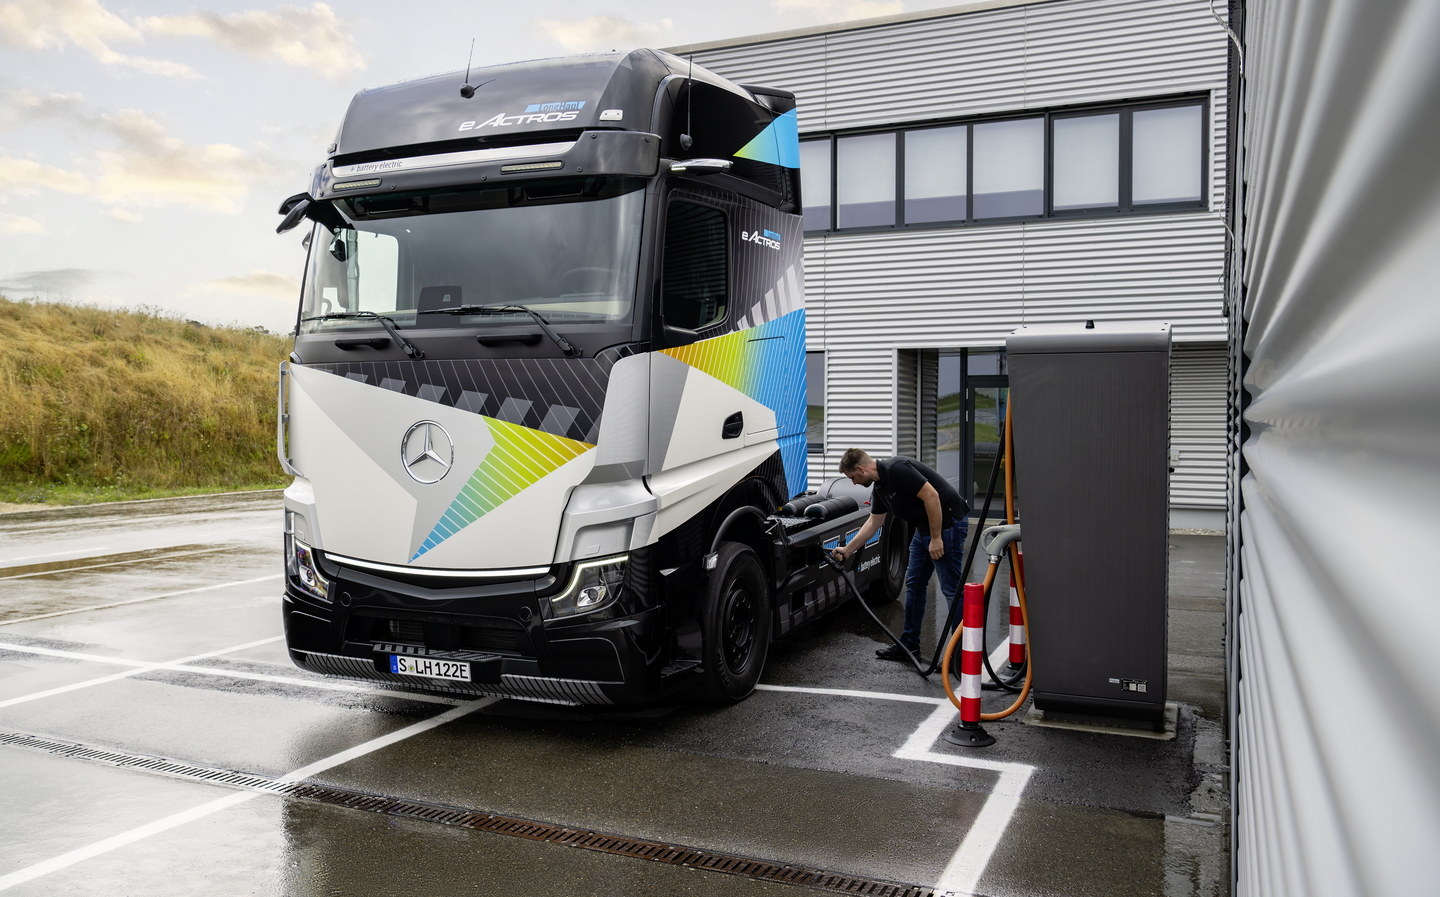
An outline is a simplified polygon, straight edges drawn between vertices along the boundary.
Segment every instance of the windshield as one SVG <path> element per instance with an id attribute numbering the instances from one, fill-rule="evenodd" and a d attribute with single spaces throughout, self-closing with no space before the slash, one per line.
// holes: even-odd
<path id="1" fill-rule="evenodd" d="M 628 322 L 631 317 L 639 252 L 645 182 L 637 179 L 593 177 L 510 184 L 497 187 L 358 197 L 336 202 L 347 224 L 335 231 L 317 223 L 313 232 L 301 312 L 301 333 L 322 329 L 379 327 L 375 315 L 385 315 L 397 329 L 533 323 L 533 312 L 552 324 Z"/>

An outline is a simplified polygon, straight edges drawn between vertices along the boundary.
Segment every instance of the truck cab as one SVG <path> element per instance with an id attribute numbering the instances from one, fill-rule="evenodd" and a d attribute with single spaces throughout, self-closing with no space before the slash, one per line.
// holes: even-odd
<path id="1" fill-rule="evenodd" d="M 858 499 L 848 520 L 786 522 L 777 509 L 806 490 L 803 282 L 795 100 L 785 91 L 739 86 L 666 53 L 641 51 L 507 65 L 358 92 L 308 190 L 282 203 L 282 230 L 306 224 L 308 254 L 292 357 L 281 369 L 279 456 L 294 480 L 285 493 L 286 635 L 292 659 L 307 670 L 419 688 L 567 703 L 638 702 L 683 686 L 709 700 L 738 700 L 754 688 L 770 638 L 845 596 L 818 556 L 865 516 Z"/>

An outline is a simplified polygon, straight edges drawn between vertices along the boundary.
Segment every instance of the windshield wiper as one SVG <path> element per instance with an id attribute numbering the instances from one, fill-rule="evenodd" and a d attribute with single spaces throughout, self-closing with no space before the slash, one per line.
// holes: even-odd
<path id="1" fill-rule="evenodd" d="M 314 322 L 332 320 L 355 319 L 377 319 L 397 344 L 404 350 L 408 357 L 416 359 L 425 357 L 423 351 L 409 342 L 400 334 L 393 321 L 388 317 L 372 311 L 353 311 L 349 312 L 337 312 L 301 318 L 301 322 Z"/>
<path id="2" fill-rule="evenodd" d="M 527 306 L 519 304 L 509 304 L 505 305 L 465 305 L 429 310 L 422 313 L 435 313 L 456 315 L 469 314 L 504 314 L 518 311 L 529 315 L 546 335 L 560 347 L 566 356 L 575 356 L 582 353 L 574 345 L 554 331 L 540 314 Z"/>

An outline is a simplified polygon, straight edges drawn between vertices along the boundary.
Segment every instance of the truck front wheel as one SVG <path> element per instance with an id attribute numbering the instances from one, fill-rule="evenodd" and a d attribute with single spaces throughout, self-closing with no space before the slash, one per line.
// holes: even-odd
<path id="1" fill-rule="evenodd" d="M 750 694 L 759 680 L 768 652 L 772 622 L 771 595 L 764 572 L 752 549 L 739 543 L 725 542 L 719 547 L 717 564 L 707 577 L 706 594 L 700 620 L 703 638 L 701 669 L 694 690 L 696 697 L 708 702 L 726 704 L 737 702 Z"/>
<path id="2" fill-rule="evenodd" d="M 895 519 L 886 521 L 880 542 L 881 574 L 867 589 L 865 597 L 870 604 L 875 605 L 892 602 L 900 596 L 903 590 L 909 559 L 910 527 L 902 521 Z"/>

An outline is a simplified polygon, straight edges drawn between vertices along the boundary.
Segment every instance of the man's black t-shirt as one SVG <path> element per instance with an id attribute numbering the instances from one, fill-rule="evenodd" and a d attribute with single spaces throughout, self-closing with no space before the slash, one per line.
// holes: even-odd
<path id="1" fill-rule="evenodd" d="M 938 494 L 942 509 L 942 524 L 951 519 L 963 519 L 969 510 L 968 505 L 951 483 L 924 463 L 900 455 L 877 461 L 878 480 L 872 487 L 872 512 L 877 514 L 893 512 L 922 532 L 928 532 L 929 523 L 924 504 L 917 494 L 925 483 L 929 482 Z"/>

